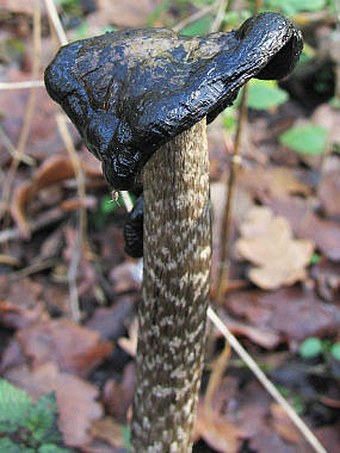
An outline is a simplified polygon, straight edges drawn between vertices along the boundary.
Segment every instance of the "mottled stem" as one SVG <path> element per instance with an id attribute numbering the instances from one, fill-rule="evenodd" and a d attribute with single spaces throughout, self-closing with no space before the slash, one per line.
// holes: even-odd
<path id="1" fill-rule="evenodd" d="M 206 313 L 208 304 L 211 251 L 208 158 L 206 134 L 206 120 L 202 121 L 189 129 L 158 150 L 144 168 L 144 267 L 143 300 L 138 307 L 139 331 L 137 358 L 137 386 L 133 407 L 132 438 L 133 452 L 146 453 L 191 452 L 191 438 L 203 362 L 205 339 Z"/>

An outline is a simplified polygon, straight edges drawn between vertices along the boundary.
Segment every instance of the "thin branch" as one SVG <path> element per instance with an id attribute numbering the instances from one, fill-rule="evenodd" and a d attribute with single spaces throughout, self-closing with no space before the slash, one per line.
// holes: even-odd
<path id="1" fill-rule="evenodd" d="M 23 123 L 16 148 L 16 152 L 14 158 L 11 163 L 6 180 L 3 186 L 2 200 L 4 208 L 7 209 L 11 194 L 13 184 L 18 166 L 23 159 L 32 121 L 34 111 L 36 103 L 36 89 L 31 89 L 24 116 Z M 33 79 L 38 77 L 41 59 L 41 9 L 39 0 L 35 0 L 35 5 L 33 19 L 33 54 L 32 77 Z"/>
<path id="2" fill-rule="evenodd" d="M 16 82 L 0 82 L 0 91 L 16 90 L 21 89 L 43 88 L 45 87 L 44 82 L 41 80 L 28 80 L 30 81 Z"/>
<path id="3" fill-rule="evenodd" d="M 210 13 L 214 10 L 214 5 L 210 5 L 203 8 L 202 8 L 190 16 L 186 18 L 171 28 L 176 32 L 180 31 L 184 28 L 192 23 L 193 23 L 202 18 Z"/>
<path id="4" fill-rule="evenodd" d="M 65 32 L 59 17 L 57 9 L 53 0 L 45 0 L 46 10 L 47 8 L 48 15 L 53 25 L 53 27 L 57 35 L 60 45 L 65 45 L 68 43 L 68 39 Z"/>
<path id="5" fill-rule="evenodd" d="M 213 309 L 209 306 L 207 313 L 208 317 L 215 326 L 223 335 L 227 340 L 233 349 L 249 368 L 267 391 L 273 398 L 283 409 L 293 423 L 316 453 L 328 453 L 316 437 L 301 418 L 297 414 L 293 408 L 284 397 L 283 397 L 272 383 L 262 371 L 254 360 L 237 340 Z"/>
<path id="6" fill-rule="evenodd" d="M 31 234 L 35 233 L 40 230 L 55 224 L 61 221 L 65 216 L 67 214 L 58 207 L 45 212 L 40 216 L 38 220 L 30 222 L 30 226 L 29 230 Z M 3 244 L 9 241 L 14 240 L 18 240 L 22 239 L 22 231 L 17 227 L 12 228 L 4 229 L 0 232 L 0 244 Z"/>
<path id="7" fill-rule="evenodd" d="M 72 256 L 68 271 L 68 279 L 70 294 L 70 304 L 72 316 L 75 322 L 79 322 L 81 318 L 79 306 L 79 298 L 77 284 L 77 276 L 82 254 L 86 246 L 87 214 L 85 204 L 86 191 L 85 190 L 85 178 L 78 155 L 73 144 L 72 138 L 67 127 L 64 115 L 58 114 L 56 119 L 60 133 L 70 158 L 75 174 L 77 185 L 78 195 L 81 202 L 79 209 L 79 225 L 75 252 Z"/>
<path id="8" fill-rule="evenodd" d="M 127 211 L 127 212 L 131 212 L 133 208 L 133 204 L 129 193 L 128 191 L 120 191 L 120 194 L 124 203 L 125 207 Z"/>
<path id="9" fill-rule="evenodd" d="M 218 32 L 220 29 L 223 22 L 227 6 L 228 6 L 228 0 L 219 0 L 216 15 L 212 25 L 210 29 L 211 32 Z"/>
<path id="10" fill-rule="evenodd" d="M 247 87 L 243 87 L 242 94 L 240 103 L 238 124 L 236 133 L 234 151 L 232 155 L 230 169 L 230 173 L 228 181 L 226 206 L 225 207 L 224 216 L 222 224 L 220 244 L 221 252 L 219 263 L 219 271 L 215 294 L 215 298 L 218 304 L 223 297 L 228 283 L 229 266 L 230 258 L 230 234 L 232 210 L 237 175 L 241 160 L 240 154 L 241 138 L 242 133 L 247 116 L 247 107 L 246 103 Z"/>
<path id="11" fill-rule="evenodd" d="M 7 135 L 2 128 L 1 126 L 0 129 L 0 136 L 4 145 L 7 149 L 13 159 L 17 159 L 21 162 L 25 163 L 25 164 L 30 166 L 34 166 L 36 162 L 35 159 L 30 156 L 23 154 L 25 155 L 20 155 L 18 151 L 13 144 L 11 140 Z"/>

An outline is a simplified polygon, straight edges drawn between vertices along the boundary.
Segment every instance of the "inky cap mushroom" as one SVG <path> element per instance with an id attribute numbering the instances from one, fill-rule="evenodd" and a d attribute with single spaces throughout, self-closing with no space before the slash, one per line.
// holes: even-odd
<path id="1" fill-rule="evenodd" d="M 278 79 L 287 75 L 294 67 L 302 50 L 301 34 L 290 21 L 277 13 L 263 13 L 250 18 L 238 29 L 229 33 L 214 33 L 201 37 L 187 38 L 167 29 L 141 29 L 118 32 L 74 42 L 61 48 L 45 72 L 45 83 L 50 96 L 61 105 L 78 129 L 90 151 L 102 161 L 104 174 L 108 182 L 116 189 L 129 189 L 133 187 L 143 166 L 158 147 L 206 117 L 208 124 L 235 99 L 240 88 L 252 77 L 263 79 Z"/>

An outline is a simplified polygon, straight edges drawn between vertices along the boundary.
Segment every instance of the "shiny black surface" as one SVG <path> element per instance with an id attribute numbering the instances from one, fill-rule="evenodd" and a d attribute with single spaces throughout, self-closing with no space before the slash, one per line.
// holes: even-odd
<path id="1" fill-rule="evenodd" d="M 251 77 L 264 78 L 282 78 L 292 70 L 299 57 L 302 47 L 301 35 L 289 20 L 276 13 L 265 13 L 250 18 L 238 30 L 227 33 L 215 33 L 200 37 L 187 38 L 165 29 L 146 29 L 128 30 L 74 42 L 61 48 L 45 72 L 45 83 L 50 96 L 61 105 L 78 129 L 90 151 L 102 161 L 105 178 L 116 189 L 129 189 L 135 185 L 136 177 L 145 163 L 159 146 L 205 117 L 210 122 L 226 107 L 232 103 L 238 91 Z"/>
<path id="2" fill-rule="evenodd" d="M 143 256 L 143 222 L 144 202 L 144 198 L 142 194 L 137 200 L 135 204 L 133 209 L 129 215 L 128 219 L 124 227 L 125 251 L 128 254 L 132 257 L 138 258 Z"/>

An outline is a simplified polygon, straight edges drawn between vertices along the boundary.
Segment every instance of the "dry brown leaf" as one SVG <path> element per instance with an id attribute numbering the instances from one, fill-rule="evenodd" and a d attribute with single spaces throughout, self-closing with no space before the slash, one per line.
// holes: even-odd
<path id="1" fill-rule="evenodd" d="M 119 337 L 118 342 L 119 346 L 132 357 L 136 356 L 137 349 L 138 335 L 138 326 L 137 317 L 130 325 L 128 330 L 129 336 L 129 338 L 123 337 Z"/>
<path id="2" fill-rule="evenodd" d="M 235 425 L 226 419 L 220 414 L 212 410 L 206 410 L 201 406 L 199 405 L 194 433 L 195 438 L 201 437 L 209 446 L 218 452 L 225 453 L 237 453 L 240 442 L 240 438 L 244 436 Z"/>
<path id="3" fill-rule="evenodd" d="M 249 273 L 250 280 L 258 286 L 267 290 L 272 290 L 284 285 L 291 285 L 300 280 L 304 279 L 306 275 L 305 267 L 309 264 L 314 248 L 312 241 L 302 239 L 296 240 L 292 238 L 292 234 L 290 226 L 288 222 L 285 218 L 273 215 L 272 211 L 265 207 L 255 207 L 249 213 L 245 221 L 241 226 L 241 233 L 242 237 L 236 241 L 236 250 L 241 257 L 256 265 L 256 267 L 251 269 Z"/>
<path id="4" fill-rule="evenodd" d="M 311 117 L 311 122 L 328 130 L 328 139 L 330 143 L 335 143 L 340 144 L 340 131 L 339 127 L 340 121 L 340 112 L 338 108 L 333 107 L 328 103 L 323 103 L 315 109 L 314 113 Z"/>
<path id="5" fill-rule="evenodd" d="M 290 168 L 280 167 L 265 168 L 259 167 L 249 169 L 245 167 L 241 169 L 239 177 L 240 183 L 245 187 L 256 193 L 263 192 L 278 197 L 293 194 L 299 194 L 307 196 L 311 193 L 311 188 L 302 182 L 295 176 L 295 172 Z"/>
<path id="6" fill-rule="evenodd" d="M 264 197 L 263 201 L 278 215 L 284 216 L 289 222 L 295 234 L 299 237 L 308 238 L 313 241 L 317 248 L 331 260 L 336 261 L 340 261 L 340 228 L 339 224 L 333 221 L 325 220 L 314 213 L 310 205 L 306 201 L 299 198 L 272 198 Z"/>
<path id="7" fill-rule="evenodd" d="M 25 355 L 29 357 L 33 362 L 34 367 L 40 365 L 46 362 L 53 361 L 59 366 L 60 370 L 74 373 L 81 376 L 86 376 L 112 352 L 112 344 L 109 342 L 102 342 L 99 333 L 84 327 L 78 325 L 66 319 L 60 319 L 36 324 L 31 327 L 20 330 L 17 334 L 17 338 Z"/>
<path id="8" fill-rule="evenodd" d="M 29 204 L 33 198 L 39 196 L 44 197 L 44 191 L 49 192 L 52 186 L 60 183 L 75 176 L 74 167 L 69 156 L 62 154 L 61 155 L 53 156 L 45 160 L 43 164 L 37 170 L 32 180 L 16 187 L 14 193 L 13 200 L 10 207 L 12 217 L 21 231 L 24 237 L 28 238 L 30 234 L 30 227 L 26 212 Z M 94 165 L 94 158 L 90 158 L 86 157 L 79 161 L 86 176 L 97 177 L 99 174 L 99 165 L 97 160 Z M 85 154 L 80 155 L 85 157 Z"/>
<path id="9" fill-rule="evenodd" d="M 265 293 L 259 290 L 235 292 L 227 296 L 226 301 L 229 310 L 235 315 L 258 327 L 269 329 L 280 336 L 281 340 L 289 341 L 293 344 L 300 342 L 306 338 L 312 336 L 322 336 L 335 334 L 337 330 L 337 312 L 336 307 L 330 304 L 326 304 L 312 292 L 296 287 L 283 288 L 273 292 Z"/>
<path id="10" fill-rule="evenodd" d="M 7 327 L 16 329 L 25 327 L 35 322 L 40 321 L 47 320 L 48 316 L 43 303 L 42 305 L 41 297 L 42 289 L 41 285 L 28 278 L 26 278 L 19 280 L 14 283 L 10 281 L 7 275 L 2 275 L 0 278 L 0 323 Z"/>
<path id="11" fill-rule="evenodd" d="M 340 219 L 340 176 L 339 172 L 335 172 L 326 175 L 321 181 L 318 188 L 318 197 L 320 201 L 323 210 L 326 215 L 331 217 L 335 217 Z"/>
<path id="12" fill-rule="evenodd" d="M 102 339 L 116 340 L 124 334 L 126 329 L 124 323 L 128 318 L 132 310 L 134 303 L 134 299 L 128 296 L 122 296 L 112 307 L 106 308 L 97 308 L 91 318 L 86 322 L 86 326 L 99 332 Z"/>
<path id="13" fill-rule="evenodd" d="M 285 410 L 279 404 L 273 403 L 270 408 L 273 419 L 273 425 L 275 429 L 285 441 L 294 444 L 298 444 L 302 441 L 300 432 L 298 431 L 296 427 L 289 418 Z"/>
<path id="14" fill-rule="evenodd" d="M 136 381 L 136 376 L 135 363 L 132 362 L 125 366 L 122 378 L 119 382 L 113 379 L 108 379 L 105 384 L 103 392 L 103 397 L 102 401 L 108 414 L 112 415 L 116 420 L 123 423 L 128 419 L 128 411 L 132 404 Z"/>
<path id="15" fill-rule="evenodd" d="M 123 431 L 123 426 L 117 423 L 111 418 L 107 417 L 99 420 L 95 420 L 92 425 L 90 432 L 93 437 L 104 441 L 113 447 L 119 448 L 123 448 L 125 445 Z"/>

